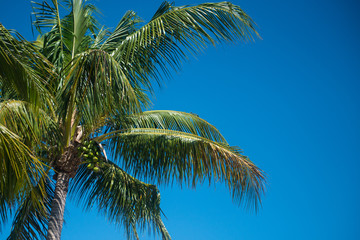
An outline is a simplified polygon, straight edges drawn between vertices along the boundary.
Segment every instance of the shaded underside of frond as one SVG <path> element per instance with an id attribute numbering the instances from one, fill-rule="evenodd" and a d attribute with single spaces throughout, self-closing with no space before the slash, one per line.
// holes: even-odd
<path id="1" fill-rule="evenodd" d="M 10 214 L 10 217 L 15 208 L 16 202 L 14 199 L 10 199 L 6 196 L 5 197 L 1 191 L 0 194 L 0 232 L 2 232 L 3 225 L 5 224 Z M 8 194 L 4 194 L 6 195 Z"/>
<path id="2" fill-rule="evenodd" d="M 143 231 L 146 228 L 151 229 L 162 236 L 162 239 L 171 239 L 161 219 L 160 198 L 160 194 L 156 186 L 144 183 L 136 179 L 128 174 L 113 163 L 109 161 L 104 164 L 99 173 L 95 173 L 87 168 L 85 164 L 80 167 L 76 176 L 71 184 L 70 194 L 80 204 L 82 203 L 86 210 L 90 210 L 94 206 L 98 206 L 98 211 L 111 221 L 120 225 L 124 226 L 128 237 L 138 239 L 137 228 Z"/>
<path id="3" fill-rule="evenodd" d="M 30 190 L 25 199 L 20 202 L 17 210 L 15 216 L 12 226 L 11 232 L 7 240 L 30 240 L 45 239 L 48 225 L 48 221 L 51 208 L 51 200 L 54 194 L 54 185 L 48 177 L 44 176 L 40 180 L 38 184 Z M 45 190 L 45 194 L 42 190 L 43 187 Z"/>
<path id="4" fill-rule="evenodd" d="M 135 177 L 138 177 L 159 183 L 168 184 L 175 180 L 180 184 L 185 183 L 194 187 L 198 183 L 200 183 L 207 179 L 210 182 L 219 180 L 225 183 L 229 188 L 235 201 L 244 203 L 248 207 L 253 207 L 257 208 L 264 190 L 264 185 L 265 179 L 262 171 L 251 162 L 247 157 L 242 155 L 239 149 L 226 144 L 217 142 L 192 134 L 172 130 L 136 128 L 116 133 L 112 136 L 107 136 L 109 143 L 109 148 L 114 150 L 114 156 L 125 169 L 133 173 Z"/>
<path id="5" fill-rule="evenodd" d="M 44 175 L 44 166 L 33 153 L 22 141 L 20 137 L 1 124 L 0 125 L 0 199 L 0 219 L 1 217 L 0 228 L 7 218 L 9 213 L 14 211 L 17 205 L 26 195 L 33 186 L 34 183 Z M 39 189 L 44 193 L 44 187 Z"/>

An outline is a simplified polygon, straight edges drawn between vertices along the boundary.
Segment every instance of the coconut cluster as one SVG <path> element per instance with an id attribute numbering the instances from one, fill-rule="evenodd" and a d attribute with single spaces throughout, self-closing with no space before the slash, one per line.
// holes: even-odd
<path id="1" fill-rule="evenodd" d="M 98 172 L 99 172 L 101 168 L 103 168 L 105 164 L 103 160 L 99 146 L 95 141 L 84 141 L 82 145 L 77 149 L 81 152 L 81 156 L 82 158 L 84 163 L 87 163 L 87 168 L 92 170 L 97 173 Z"/>

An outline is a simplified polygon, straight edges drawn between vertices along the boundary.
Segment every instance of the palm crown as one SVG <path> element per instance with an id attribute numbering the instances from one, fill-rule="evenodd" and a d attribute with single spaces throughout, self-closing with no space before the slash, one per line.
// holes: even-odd
<path id="1" fill-rule="evenodd" d="M 33 4 L 34 27 L 41 33 L 35 42 L 28 42 L 15 32 L 10 32 L 0 24 L 0 189 L 0 214 L 3 223 L 7 218 L 9 211 L 16 211 L 11 234 L 8 239 L 31 239 L 35 238 L 60 239 L 64 207 L 69 184 L 69 194 L 88 210 L 94 205 L 110 220 L 124 226 L 128 236 L 137 238 L 137 229 L 149 227 L 166 239 L 170 238 L 161 220 L 160 193 L 154 184 L 167 184 L 175 181 L 193 186 L 205 180 L 220 180 L 227 185 L 235 200 L 257 207 L 263 190 L 264 174 L 236 147 L 230 146 L 216 128 L 194 114 L 174 111 L 146 111 L 150 105 L 148 94 L 152 94 L 153 82 L 159 84 L 191 54 L 195 54 L 207 45 L 222 41 L 249 40 L 256 34 L 252 20 L 239 7 L 226 2 L 176 7 L 166 1 L 162 4 L 148 23 L 144 24 L 134 12 L 128 11 L 121 19 L 114 31 L 101 27 L 94 17 L 95 7 L 86 1 L 78 0 L 67 0 L 62 3 L 69 12 L 66 16 L 60 12 L 59 3 L 55 0 Z M 48 177 L 54 173 L 54 182 Z"/>

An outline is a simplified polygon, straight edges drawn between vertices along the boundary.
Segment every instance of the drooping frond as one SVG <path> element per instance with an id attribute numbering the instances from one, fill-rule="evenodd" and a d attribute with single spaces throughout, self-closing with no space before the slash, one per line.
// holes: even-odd
<path id="1" fill-rule="evenodd" d="M 20 202 L 17 210 L 15 216 L 12 226 L 11 232 L 7 240 L 30 240 L 45 239 L 49 216 L 51 208 L 51 200 L 54 194 L 54 185 L 49 178 L 45 176 L 39 181 L 38 185 L 31 189 L 24 200 Z M 41 188 L 45 188 L 45 195 L 41 190 Z"/>
<path id="2" fill-rule="evenodd" d="M 16 100 L 7 100 L 0 103 L 0 124 L 2 124 L 12 131 L 17 133 L 21 138 L 24 143 L 29 147 L 39 147 L 46 142 L 47 143 L 55 143 L 58 139 L 60 135 L 56 121 L 53 120 L 52 116 L 48 114 L 44 111 L 27 102 Z"/>
<path id="3" fill-rule="evenodd" d="M 261 170 L 252 163 L 246 156 L 242 155 L 240 150 L 235 147 L 231 147 L 227 144 L 213 141 L 208 139 L 194 134 L 171 130 L 148 128 L 134 128 L 116 132 L 112 135 L 107 135 L 103 140 L 109 139 L 109 148 L 114 150 L 114 157 L 116 157 L 125 169 L 131 171 L 137 177 L 143 178 L 160 183 L 168 184 L 175 180 L 180 184 L 185 183 L 193 186 L 207 179 L 211 182 L 213 180 L 219 180 L 227 185 L 232 194 L 234 201 L 243 202 L 248 206 L 258 207 L 264 188 L 264 176 Z"/>
<path id="4" fill-rule="evenodd" d="M 4 196 L 2 192 L 0 192 L 0 232 L 2 232 L 2 228 L 4 223 L 8 220 L 9 215 L 11 215 L 16 205 L 16 200 L 14 199 L 8 198 L 8 196 Z"/>
<path id="5" fill-rule="evenodd" d="M 146 227 L 151 229 L 161 235 L 163 239 L 171 239 L 161 219 L 160 199 L 160 195 L 156 186 L 144 183 L 136 179 L 128 174 L 113 163 L 109 161 L 104 164 L 99 173 L 95 173 L 87 168 L 84 163 L 80 168 L 71 186 L 70 191 L 71 196 L 76 199 L 78 203 L 83 205 L 86 210 L 90 210 L 94 205 L 98 206 L 99 212 L 105 215 L 110 221 L 124 226 L 128 237 L 137 238 L 137 226 L 142 230 Z"/>
<path id="6" fill-rule="evenodd" d="M 16 203 L 25 195 L 28 190 L 29 186 L 32 186 L 34 180 L 40 179 L 44 172 L 43 164 L 37 159 L 27 146 L 23 143 L 21 138 L 1 124 L 0 125 L 0 201 L 0 215 L 3 221 L 6 219 L 8 210 L 14 209 Z"/>
<path id="7" fill-rule="evenodd" d="M 141 113 L 135 114 L 118 119 L 110 119 L 111 122 L 109 126 L 108 132 L 115 131 L 119 129 L 139 128 L 143 128 L 164 129 L 184 132 L 189 133 L 212 140 L 218 142 L 225 143 L 226 145 L 226 140 L 216 128 L 203 119 L 194 114 L 176 111 L 162 110 L 157 110 L 153 111 L 146 111 Z"/>
<path id="8" fill-rule="evenodd" d="M 253 35 L 257 35 L 252 19 L 239 7 L 228 2 L 199 4 L 195 6 L 188 6 L 176 7 L 165 1 L 148 24 L 131 33 L 124 39 L 121 37 L 111 41 L 111 44 L 104 45 L 103 49 L 110 52 L 122 65 L 123 69 L 127 69 L 129 76 L 148 80 L 153 79 L 161 79 L 163 74 L 168 75 L 171 69 L 179 70 L 182 60 L 186 59 L 189 53 L 194 54 L 205 48 L 208 43 L 214 44 L 218 41 L 230 41 L 241 40 L 245 41 L 253 39 Z M 114 35 L 120 35 L 115 29 Z"/>
<path id="9" fill-rule="evenodd" d="M 7 92 L 12 92 L 11 97 L 16 96 L 16 98 L 35 104 L 38 106 L 46 106 L 51 108 L 53 101 L 50 86 L 48 83 L 49 79 L 53 79 L 54 75 L 51 69 L 51 64 L 44 59 L 30 43 L 26 41 L 18 34 L 14 38 L 0 23 L 0 64 L 1 98 L 5 97 Z"/>
<path id="10" fill-rule="evenodd" d="M 0 125 L 0 162 L 1 160 L 0 169 L 0 189 L 3 193 L 7 191 L 6 189 L 11 189 L 9 188 L 18 189 L 24 181 L 29 181 L 27 182 L 31 184 L 29 174 L 34 179 L 36 179 L 43 174 L 43 166 L 39 160 L 35 158 L 35 157 L 28 147 L 23 143 L 21 138 L 1 124 Z"/>

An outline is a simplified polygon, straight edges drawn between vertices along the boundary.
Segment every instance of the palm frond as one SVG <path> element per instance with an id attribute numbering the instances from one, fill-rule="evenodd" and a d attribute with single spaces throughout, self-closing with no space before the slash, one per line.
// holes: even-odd
<path id="1" fill-rule="evenodd" d="M 93 35 L 94 37 L 93 41 L 90 46 L 90 49 L 100 49 L 103 44 L 106 40 L 110 34 L 109 30 L 103 26 L 97 33 Z"/>
<path id="2" fill-rule="evenodd" d="M 10 214 L 10 217 L 15 208 L 16 204 L 16 199 L 10 199 L 7 197 L 10 195 L 6 194 L 7 196 L 4 196 L 2 192 L 0 192 L 0 232 L 2 232 L 3 225 L 7 222 L 7 221 Z"/>
<path id="3" fill-rule="evenodd" d="M 99 50 L 90 50 L 80 55 L 78 55 L 70 65 L 68 71 L 64 86 L 59 92 L 58 99 L 60 112 L 60 116 L 66 117 L 69 126 L 72 116 L 74 109 L 79 113 L 77 121 L 83 125 L 86 130 L 94 130 L 93 127 L 97 127 L 97 123 L 99 119 L 106 117 L 111 114 L 120 113 L 128 114 L 141 111 L 142 106 L 147 105 L 148 100 L 146 95 L 139 88 L 136 82 L 130 82 L 120 67 L 117 61 L 106 52 Z"/>
<path id="4" fill-rule="evenodd" d="M 195 54 L 202 50 L 209 43 L 214 44 L 218 41 L 223 41 L 227 42 L 231 41 L 240 40 L 245 41 L 252 40 L 254 35 L 258 35 L 255 29 L 252 19 L 239 7 L 227 2 L 202 4 L 194 6 L 188 6 L 176 7 L 167 2 L 164 2 L 149 23 L 129 35 L 123 41 L 113 41 L 111 45 L 104 45 L 104 50 L 109 52 L 123 65 L 123 69 L 127 69 L 127 73 L 134 78 L 141 78 L 148 81 L 153 78 L 157 80 L 161 79 L 163 75 L 168 76 L 171 69 L 179 70 L 181 62 L 187 58 L 188 54 Z M 136 66 L 142 66 L 138 69 Z"/>
<path id="5" fill-rule="evenodd" d="M 52 118 L 53 116 L 49 115 L 44 111 L 27 102 L 16 100 L 7 100 L 0 103 L 0 124 L 2 124 L 12 131 L 17 133 L 21 138 L 24 143 L 29 147 L 38 147 L 45 143 L 54 143 L 59 139 L 60 133 L 56 122 Z"/>
<path id="6" fill-rule="evenodd" d="M 36 157 L 25 144 L 23 144 L 21 138 L 1 124 L 0 125 L 0 202 L 0 216 L 2 220 L 1 224 L 7 219 L 8 213 L 13 211 L 15 209 L 16 205 L 27 193 L 35 181 L 35 182 L 45 174 L 44 166 Z M 44 188 L 39 190 L 44 192 Z"/>
<path id="7" fill-rule="evenodd" d="M 1 160 L 0 169 L 0 189 L 3 194 L 7 191 L 11 192 L 14 191 L 21 191 L 25 182 L 31 185 L 31 179 L 38 179 L 44 172 L 43 165 L 34 155 L 27 146 L 23 143 L 21 138 L 17 135 L 1 124 L 0 125 L 0 162 Z"/>
<path id="8" fill-rule="evenodd" d="M 66 2 L 71 9 L 70 14 L 64 17 L 63 25 L 71 34 L 64 35 L 67 39 L 64 41 L 67 43 L 67 47 L 71 50 L 71 59 L 73 59 L 75 55 L 84 51 L 88 50 L 89 44 L 83 44 L 83 40 L 87 41 L 86 33 L 89 31 L 93 33 L 97 30 L 97 20 L 93 17 L 93 13 L 97 11 L 94 5 L 90 4 L 86 1 L 80 0 L 72 0 Z"/>
<path id="9" fill-rule="evenodd" d="M 34 16 L 33 26 L 37 29 L 40 34 L 39 40 L 36 42 L 42 54 L 47 57 L 48 60 L 53 63 L 56 68 L 56 71 L 59 73 L 64 64 L 65 60 L 69 54 L 69 50 L 66 47 L 64 42 L 63 33 L 65 30 L 60 17 L 60 12 L 59 5 L 57 0 L 52 0 L 50 4 L 46 1 L 38 2 L 32 1 L 33 9 L 32 15 Z M 58 82 L 53 81 L 54 88 Z M 45 33 L 42 32 L 47 29 L 51 29 Z"/>
<path id="10" fill-rule="evenodd" d="M 23 39 L 19 34 L 15 33 L 16 37 L 12 36 L 9 31 L 0 24 L 0 71 L 1 91 L 2 93 L 11 92 L 16 98 L 33 103 L 38 106 L 44 106 L 51 109 L 53 104 L 53 98 L 51 94 L 52 90 L 48 82 L 56 76 L 52 71 L 52 66 L 31 44 Z"/>
<path id="11" fill-rule="evenodd" d="M 33 10 L 32 15 L 34 18 L 32 24 L 40 34 L 49 28 L 53 28 L 58 22 L 59 17 L 60 19 L 58 8 L 57 1 L 52 1 L 52 4 L 50 4 L 46 1 L 38 2 L 32 1 L 32 8 Z"/>
<path id="12" fill-rule="evenodd" d="M 54 194 L 54 185 L 48 177 L 44 176 L 34 188 L 27 194 L 25 199 L 21 201 L 16 212 L 14 220 L 12 226 L 11 232 L 7 240 L 30 240 L 45 239 L 49 216 L 51 208 L 51 200 Z M 45 195 L 41 190 L 41 188 L 45 188 Z"/>
<path id="13" fill-rule="evenodd" d="M 71 196 L 77 200 L 78 204 L 82 204 L 86 210 L 92 209 L 94 205 L 98 206 L 99 212 L 105 215 L 110 221 L 124 226 L 128 237 L 137 238 L 137 226 L 142 230 L 146 227 L 151 229 L 160 234 L 163 239 L 171 239 L 161 220 L 160 195 L 156 186 L 144 183 L 136 179 L 128 174 L 113 163 L 109 161 L 104 164 L 99 173 L 95 173 L 87 168 L 85 164 L 80 167 L 76 176 L 71 186 L 70 191 Z"/>
<path id="14" fill-rule="evenodd" d="M 101 140 L 108 140 L 108 147 L 114 151 L 114 156 L 119 162 L 124 169 L 133 173 L 135 177 L 143 178 L 149 181 L 154 181 L 160 184 L 168 184 L 175 180 L 180 184 L 185 183 L 194 187 L 196 184 L 201 183 L 207 178 L 210 184 L 213 181 L 219 181 L 223 182 L 228 186 L 234 200 L 247 206 L 257 208 L 264 190 L 264 184 L 265 180 L 263 172 L 250 161 L 247 157 L 243 155 L 239 148 L 230 146 L 224 143 L 216 142 L 194 134 L 171 130 L 147 128 L 134 128 L 116 132 L 112 135 L 108 135 Z"/>
<path id="15" fill-rule="evenodd" d="M 157 110 L 153 111 L 146 111 L 141 113 L 135 114 L 130 115 L 125 117 L 115 116 L 120 118 L 116 119 L 116 118 L 109 119 L 110 124 L 106 134 L 111 134 L 112 131 L 122 130 L 132 128 L 145 128 L 164 129 L 184 132 L 194 134 L 208 139 L 216 142 L 227 143 L 225 139 L 217 129 L 212 125 L 203 119 L 192 113 L 188 113 L 176 111 L 164 110 Z M 101 137 L 98 137 L 99 141 L 101 141 Z"/>
<path id="16" fill-rule="evenodd" d="M 108 37 L 99 47 L 104 50 L 108 52 L 112 52 L 113 51 L 118 47 L 121 42 L 125 40 L 127 36 L 128 36 L 137 30 L 139 26 L 138 26 L 142 21 L 136 14 L 136 13 L 132 11 L 127 11 L 120 21 L 115 29 Z"/>

